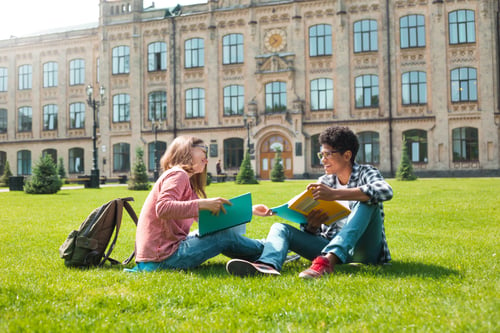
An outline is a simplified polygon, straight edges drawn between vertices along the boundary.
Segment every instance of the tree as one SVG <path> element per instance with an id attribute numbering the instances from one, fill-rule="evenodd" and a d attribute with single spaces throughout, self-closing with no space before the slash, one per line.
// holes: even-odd
<path id="1" fill-rule="evenodd" d="M 415 174 L 414 175 L 413 167 L 408 155 L 407 145 L 406 140 L 403 140 L 402 147 L 402 154 L 400 164 L 396 173 L 396 179 L 399 180 L 407 181 L 416 180 L 417 178 Z"/>
<path id="2" fill-rule="evenodd" d="M 66 171 L 64 165 L 63 158 L 61 157 L 60 156 L 59 161 L 57 168 L 57 172 L 60 178 L 62 179 L 66 178 Z"/>
<path id="3" fill-rule="evenodd" d="M 12 177 L 12 172 L 11 172 L 9 163 L 7 160 L 4 168 L 4 172 L 2 176 L 0 178 L 0 187 L 4 187 L 9 186 L 9 179 L 11 175 Z"/>
<path id="4" fill-rule="evenodd" d="M 285 178 L 284 167 L 283 169 L 281 154 L 281 150 L 277 148 L 275 156 L 275 162 L 272 169 L 271 173 L 271 177 L 270 177 L 272 182 L 284 182 Z"/>
<path id="5" fill-rule="evenodd" d="M 144 151 L 140 146 L 136 150 L 136 160 L 134 164 L 132 176 L 130 182 L 129 180 L 128 189 L 133 190 L 150 190 L 150 185 L 147 172 L 146 166 L 143 159 L 144 155 Z"/>
<path id="6" fill-rule="evenodd" d="M 57 172 L 57 168 L 51 156 L 47 154 L 45 154 L 40 157 L 40 159 L 33 169 L 33 175 L 26 183 L 24 187 L 25 192 L 31 194 L 50 194 L 57 193 L 60 189 L 62 185 L 62 181 L 59 176 Z"/>
<path id="7" fill-rule="evenodd" d="M 258 181 L 256 180 L 254 172 L 251 166 L 250 159 L 250 155 L 247 151 L 240 167 L 239 173 L 237 174 L 235 183 L 238 184 L 258 184 Z"/>

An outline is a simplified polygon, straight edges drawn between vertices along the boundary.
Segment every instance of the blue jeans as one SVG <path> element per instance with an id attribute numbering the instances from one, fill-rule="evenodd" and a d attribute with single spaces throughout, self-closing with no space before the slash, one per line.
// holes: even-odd
<path id="1" fill-rule="evenodd" d="M 274 266 L 277 270 L 281 270 L 283 264 L 286 258 L 288 250 L 291 250 L 307 259 L 312 260 L 321 254 L 332 253 L 336 255 L 342 263 L 357 262 L 376 264 L 383 246 L 382 241 L 382 222 L 379 205 L 370 205 L 359 202 L 353 208 L 343 228 L 330 240 L 320 236 L 304 232 L 290 225 L 286 224 L 277 223 L 272 226 L 266 240 L 262 254 L 257 261 Z"/>
<path id="2" fill-rule="evenodd" d="M 228 257 L 248 260 L 253 261 L 259 257 L 263 249 L 263 241 L 251 239 L 241 235 L 240 228 L 234 227 L 201 237 L 195 232 L 189 234 L 186 239 L 180 242 L 178 250 L 166 259 L 160 262 L 139 262 L 131 271 L 152 271 L 162 269 L 188 269 L 198 266 L 205 261 L 222 253 Z"/>

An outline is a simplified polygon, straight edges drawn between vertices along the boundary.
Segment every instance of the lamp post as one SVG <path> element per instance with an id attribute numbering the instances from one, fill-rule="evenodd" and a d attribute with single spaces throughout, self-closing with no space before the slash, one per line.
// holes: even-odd
<path id="1" fill-rule="evenodd" d="M 90 180 L 90 188 L 99 188 L 99 181 L 100 177 L 98 165 L 98 154 L 96 141 L 97 139 L 96 135 L 97 125 L 97 113 L 100 106 L 104 105 L 104 100 L 105 88 L 102 86 L 99 87 L 100 100 L 97 102 L 93 96 L 93 87 L 89 84 L 86 89 L 87 97 L 88 97 L 87 102 L 90 107 L 92 107 L 93 113 L 93 134 L 92 138 L 93 142 L 93 166 L 91 171 Z"/>
<path id="2" fill-rule="evenodd" d="M 244 117 L 244 124 L 247 130 L 247 151 L 250 155 L 251 148 L 250 147 L 250 129 L 252 122 L 251 118 L 250 121 L 246 115 Z"/>

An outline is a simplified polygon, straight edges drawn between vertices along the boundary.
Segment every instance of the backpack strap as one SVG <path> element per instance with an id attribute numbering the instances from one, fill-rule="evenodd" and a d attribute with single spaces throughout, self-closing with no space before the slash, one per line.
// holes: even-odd
<path id="1" fill-rule="evenodd" d="M 110 257 L 110 255 L 113 250 L 116 243 L 119 232 L 121 225 L 123 210 L 124 206 L 136 226 L 138 222 L 138 219 L 136 214 L 132 207 L 129 203 L 129 201 L 135 201 L 131 196 L 126 198 L 119 198 L 112 201 L 116 201 L 115 210 L 116 208 L 115 217 L 116 222 L 115 231 L 115 235 L 113 240 L 109 247 L 107 252 L 99 264 L 99 267 L 102 267 L 107 259 L 112 264 L 120 264 L 120 262 Z M 132 260 L 135 255 L 135 249 L 132 253 L 122 264 L 128 264 Z"/>

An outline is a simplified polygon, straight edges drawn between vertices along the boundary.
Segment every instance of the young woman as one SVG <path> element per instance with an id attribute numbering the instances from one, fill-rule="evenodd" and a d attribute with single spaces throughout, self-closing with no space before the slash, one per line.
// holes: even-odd
<path id="1" fill-rule="evenodd" d="M 225 213 L 224 204 L 230 204 L 229 200 L 222 198 L 207 198 L 205 193 L 207 157 L 207 147 L 201 139 L 190 136 L 176 137 L 161 159 L 161 165 L 164 171 L 155 184 L 144 204 L 139 217 L 136 236 L 136 265 L 132 271 L 152 271 L 162 269 L 188 269 L 199 265 L 205 261 L 221 253 L 230 257 L 254 260 L 262 253 L 263 245 L 261 241 L 247 238 L 241 235 L 235 227 L 202 237 L 198 237 L 196 233 L 190 233 L 190 229 L 193 223 L 197 218 L 200 210 L 208 210 L 215 214 Z"/>

